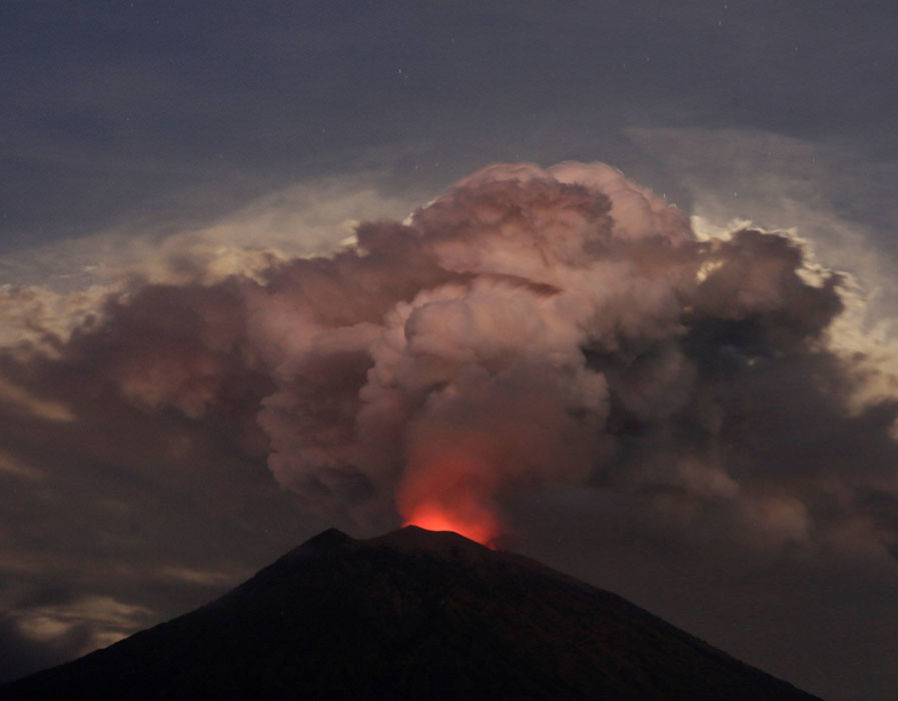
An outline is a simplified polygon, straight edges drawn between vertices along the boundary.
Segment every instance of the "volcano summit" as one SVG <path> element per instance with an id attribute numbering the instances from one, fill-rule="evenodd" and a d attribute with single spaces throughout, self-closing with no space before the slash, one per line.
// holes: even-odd
<path id="1" fill-rule="evenodd" d="M 488 549 L 453 532 L 433 532 L 410 526 L 377 538 L 356 541 L 338 530 L 327 530 L 290 552 L 223 597 L 199 609 L 75 661 L 0 687 L 3 699 L 90 698 L 169 699 L 186 698 L 445 699 L 725 699 L 729 701 L 815 698 L 710 646 L 615 595 L 570 578 L 522 556 Z"/>

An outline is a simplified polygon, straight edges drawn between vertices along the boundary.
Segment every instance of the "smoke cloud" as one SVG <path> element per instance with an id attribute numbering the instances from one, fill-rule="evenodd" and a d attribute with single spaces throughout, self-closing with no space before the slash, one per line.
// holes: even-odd
<path id="1" fill-rule="evenodd" d="M 684 213 L 604 164 L 565 163 L 546 169 L 527 164 L 488 166 L 405 219 L 360 223 L 353 243 L 326 257 L 254 261 L 252 272 L 210 282 L 200 270 L 175 284 L 146 284 L 112 296 L 49 355 L 6 353 L 4 366 L 34 398 L 58 386 L 81 387 L 95 399 L 111 395 L 144 412 L 171 412 L 224 430 L 248 456 L 264 457 L 276 481 L 321 514 L 348 517 L 372 529 L 401 519 L 454 528 L 486 541 L 528 529 L 520 505 L 559 488 L 627 499 L 656 528 L 737 540 L 758 548 L 794 546 L 895 549 L 895 522 L 863 505 L 896 499 L 894 423 L 898 404 L 886 396 L 857 407 L 855 362 L 830 350 L 829 330 L 844 308 L 844 277 L 809 265 L 803 244 L 790 234 L 743 227 L 720 238 L 698 238 Z M 577 499 L 578 509 L 601 508 L 598 499 Z"/>

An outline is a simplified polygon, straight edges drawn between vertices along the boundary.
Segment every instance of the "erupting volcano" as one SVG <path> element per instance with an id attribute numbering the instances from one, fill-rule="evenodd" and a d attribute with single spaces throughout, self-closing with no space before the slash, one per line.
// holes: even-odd
<path id="1" fill-rule="evenodd" d="M 77 464 L 106 466 L 107 449 L 141 480 L 163 480 L 163 496 L 201 464 L 190 485 L 214 484 L 218 473 L 264 491 L 204 492 L 196 513 L 235 513 L 234 530 L 253 544 L 271 529 L 245 525 L 242 511 L 277 498 L 261 466 L 299 501 L 299 512 L 375 531 L 403 523 L 416 528 L 364 542 L 333 534 L 309 543 L 217 603 L 71 667 L 79 674 L 97 664 L 120 682 L 116 696 L 166 681 L 184 697 L 187 687 L 246 697 L 268 676 L 288 695 L 395 698 L 671 698 L 660 689 L 681 689 L 676 698 L 792 698 L 769 691 L 775 683 L 622 601 L 494 550 L 507 532 L 527 545 L 557 541 L 562 560 L 583 557 L 645 592 L 661 571 L 656 601 L 680 602 L 695 617 L 740 632 L 758 609 L 800 601 L 784 576 L 748 606 L 741 581 L 782 561 L 824 575 L 832 557 L 849 582 L 858 556 L 893 576 L 895 530 L 879 511 L 895 503 L 882 467 L 896 464 L 895 400 L 877 398 L 883 374 L 837 337 L 850 338 L 857 299 L 845 275 L 823 268 L 793 231 L 763 231 L 743 223 L 717 236 L 694 231 L 686 214 L 606 164 L 564 163 L 544 169 L 532 164 L 493 164 L 471 175 L 402 220 L 363 221 L 341 247 L 321 257 L 261 257 L 241 274 L 141 284 L 110 297 L 65 340 L 47 341 L 49 357 L 20 362 L 9 355 L 0 371 L 0 405 L 12 396 L 29 407 L 18 425 L 33 433 L 42 461 L 55 461 L 42 421 L 60 423 L 60 447 L 81 441 L 80 407 L 90 415 L 90 447 Z M 118 511 L 119 488 L 111 485 L 94 519 L 100 541 L 130 524 L 179 534 L 163 500 Z M 205 574 L 167 564 L 188 551 L 162 549 L 152 577 Z M 0 473 L 40 484 L 41 472 L 0 453 Z M 746 646 L 767 646 L 773 626 L 745 634 Z M 245 665 L 239 693 L 227 685 L 233 659 Z M 142 416 L 153 416 L 153 432 L 125 441 Z M 167 446 L 159 467 L 141 446 Z M 52 491 L 35 493 L 35 514 L 51 503 Z M 733 589 L 717 600 L 718 579 Z"/>

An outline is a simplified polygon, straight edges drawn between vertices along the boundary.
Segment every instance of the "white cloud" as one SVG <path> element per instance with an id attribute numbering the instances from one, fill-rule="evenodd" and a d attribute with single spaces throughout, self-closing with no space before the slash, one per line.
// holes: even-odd
<path id="1" fill-rule="evenodd" d="M 174 231 L 120 228 L 75 239 L 64 240 L 0 256 L 0 348 L 26 342 L 52 356 L 53 348 L 46 338 L 47 334 L 65 340 L 74 328 L 93 315 L 101 314 L 103 302 L 110 295 L 125 294 L 135 282 L 211 284 L 236 273 L 251 276 L 275 262 L 297 257 L 326 255 L 351 242 L 358 219 L 403 218 L 420 199 L 384 194 L 387 183 L 385 175 L 377 170 L 348 176 L 315 178 L 285 187 L 254 200 L 204 227 Z"/>

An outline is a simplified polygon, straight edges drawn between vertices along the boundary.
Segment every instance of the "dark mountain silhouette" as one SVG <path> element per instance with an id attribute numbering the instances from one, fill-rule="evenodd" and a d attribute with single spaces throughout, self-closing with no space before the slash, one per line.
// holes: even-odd
<path id="1" fill-rule="evenodd" d="M 0 687 L 2 699 L 92 698 L 151 699 L 241 698 L 332 699 L 681 699 L 762 700 L 815 698 L 702 642 L 619 597 L 563 575 L 524 557 L 488 549 L 453 533 L 407 527 L 379 538 L 357 541 L 334 529 L 314 537 L 215 602 L 75 661 Z"/>

